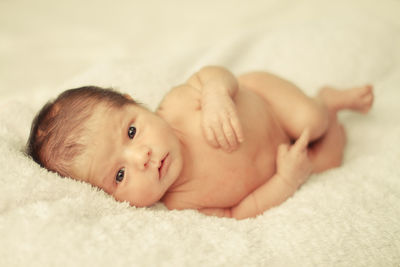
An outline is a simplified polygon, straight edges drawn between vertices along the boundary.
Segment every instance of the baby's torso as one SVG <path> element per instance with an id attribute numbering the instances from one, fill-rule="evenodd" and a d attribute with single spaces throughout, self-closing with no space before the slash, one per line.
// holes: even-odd
<path id="1" fill-rule="evenodd" d="M 180 209 L 189 208 L 201 208 L 210 207 L 217 208 L 232 207 L 265 182 L 275 173 L 277 146 L 282 143 L 288 143 L 289 139 L 278 124 L 266 102 L 259 96 L 249 90 L 240 89 L 234 99 L 243 130 L 245 140 L 236 151 L 229 153 L 220 149 L 216 149 L 209 145 L 203 135 L 201 124 L 201 109 L 182 110 L 178 112 L 168 112 L 166 107 L 161 106 L 165 110 L 159 114 L 164 117 L 176 131 L 184 145 L 183 151 L 184 165 L 181 176 L 183 183 L 176 186 L 166 193 L 162 200 L 170 208 Z M 190 98 L 198 92 L 188 92 Z M 174 105 L 173 109 L 180 109 Z"/>

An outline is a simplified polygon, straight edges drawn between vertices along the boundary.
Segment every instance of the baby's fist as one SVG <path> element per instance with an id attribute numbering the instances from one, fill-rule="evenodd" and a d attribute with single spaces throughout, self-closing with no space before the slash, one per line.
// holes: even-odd
<path id="1" fill-rule="evenodd" d="M 243 142 L 243 136 L 241 124 L 237 113 L 235 104 L 229 95 L 215 92 L 211 90 L 203 94 L 202 105 L 202 126 L 205 137 L 209 144 L 219 149 L 219 147 L 228 152 L 237 149 L 240 143 Z"/>
<path id="2" fill-rule="evenodd" d="M 305 129 L 297 141 L 291 146 L 283 144 L 278 147 L 277 160 L 277 174 L 287 183 L 296 188 L 302 185 L 309 177 L 311 173 L 312 169 L 312 164 L 308 156 L 307 148 L 310 134 L 308 129 Z"/>

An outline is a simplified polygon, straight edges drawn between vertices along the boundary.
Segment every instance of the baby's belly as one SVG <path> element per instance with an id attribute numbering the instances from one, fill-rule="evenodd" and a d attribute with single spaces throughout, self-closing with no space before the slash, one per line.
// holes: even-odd
<path id="1" fill-rule="evenodd" d="M 196 125 L 188 125 L 186 131 L 186 139 L 187 155 L 185 155 L 185 164 L 182 174 L 187 182 L 168 194 L 170 208 L 197 208 L 212 207 L 216 208 L 231 207 L 237 204 L 245 197 L 269 179 L 275 172 L 277 146 L 281 143 L 287 143 L 288 139 L 278 124 L 266 103 L 257 95 L 249 91 L 240 90 L 235 100 L 238 112 L 242 125 L 245 140 L 236 151 L 228 153 L 220 149 L 216 149 L 210 146 L 203 137 L 200 125 L 201 113 L 197 112 L 190 121 Z"/>
<path id="2" fill-rule="evenodd" d="M 269 148 L 251 150 L 248 146 L 244 145 L 246 149 L 240 150 L 234 153 L 228 155 L 220 153 L 207 153 L 207 157 L 204 157 L 191 165 L 187 174 L 191 176 L 190 182 L 186 183 L 186 189 L 180 192 L 188 192 L 182 194 L 182 199 L 179 201 L 184 201 L 190 206 L 198 208 L 201 207 L 231 207 L 239 203 L 245 197 L 269 179 L 275 172 L 275 161 L 276 147 L 272 146 Z"/>

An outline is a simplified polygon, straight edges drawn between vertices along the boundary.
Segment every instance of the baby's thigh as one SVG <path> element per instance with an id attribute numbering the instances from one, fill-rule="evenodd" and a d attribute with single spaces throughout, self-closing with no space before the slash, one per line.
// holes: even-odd
<path id="1" fill-rule="evenodd" d="M 297 139 L 305 128 L 310 128 L 311 132 L 311 139 L 317 139 L 325 132 L 328 125 L 328 115 L 325 106 L 319 101 L 306 95 L 294 84 L 284 79 L 272 74 L 265 72 L 252 72 L 238 77 L 241 88 L 253 91 L 262 97 L 272 109 L 281 125 L 292 139 Z"/>
<path id="2" fill-rule="evenodd" d="M 314 143 L 311 147 L 309 151 L 309 157 L 313 165 L 313 172 L 316 173 L 324 171 L 328 169 L 340 166 L 342 162 L 343 158 L 343 154 L 346 142 L 346 134 L 344 128 L 335 118 L 332 122 L 323 138 L 320 139 Z"/>

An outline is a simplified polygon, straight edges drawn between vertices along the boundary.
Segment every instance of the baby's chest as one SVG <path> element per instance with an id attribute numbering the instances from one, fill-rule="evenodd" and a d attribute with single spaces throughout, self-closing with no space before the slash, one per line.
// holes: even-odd
<path id="1" fill-rule="evenodd" d="M 181 174 L 186 182 L 168 197 L 170 201 L 178 203 L 174 208 L 232 207 L 237 204 L 245 197 L 269 179 L 275 172 L 275 164 L 277 148 L 280 143 L 287 141 L 283 133 L 273 118 L 266 105 L 260 98 L 251 93 L 240 91 L 235 99 L 238 115 L 243 129 L 244 141 L 236 151 L 229 153 L 211 146 L 204 137 L 201 126 L 201 110 L 190 114 L 190 119 L 181 118 L 180 123 L 172 125 L 182 133 L 186 151 L 184 168 Z"/>
<path id="2" fill-rule="evenodd" d="M 245 197 L 261 185 L 265 183 L 275 172 L 277 144 L 268 132 L 262 129 L 265 125 L 259 124 L 252 132 L 247 131 L 245 135 L 245 140 L 236 151 L 229 153 L 220 149 L 216 149 L 209 145 L 205 139 L 201 134 L 188 135 L 189 139 L 185 141 L 187 148 L 187 153 L 185 156 L 185 165 L 181 174 L 187 182 L 180 188 L 176 194 L 176 198 L 179 202 L 188 204 L 188 208 L 215 207 L 231 207 L 237 204 Z"/>

